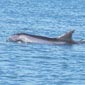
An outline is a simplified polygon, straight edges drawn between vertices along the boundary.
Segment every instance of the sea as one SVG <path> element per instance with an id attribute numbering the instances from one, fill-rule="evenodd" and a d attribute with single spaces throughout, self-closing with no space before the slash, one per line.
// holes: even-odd
<path id="1" fill-rule="evenodd" d="M 85 39 L 85 0 L 0 0 L 0 85 L 85 85 L 85 44 L 64 45 L 58 45 L 38 44 L 16 43 L 7 41 L 9 40 L 7 39 L 14 34 L 19 33 L 25 33 L 29 34 L 45 36 L 50 37 L 57 37 L 71 30 L 76 30 L 73 34 L 73 39 L 76 40 Z"/>

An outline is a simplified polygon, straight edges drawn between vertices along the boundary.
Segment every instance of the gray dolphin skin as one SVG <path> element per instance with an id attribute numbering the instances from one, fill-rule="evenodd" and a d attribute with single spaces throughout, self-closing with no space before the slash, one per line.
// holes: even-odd
<path id="1" fill-rule="evenodd" d="M 9 36 L 9 41 L 21 43 L 34 43 L 47 44 L 76 44 L 85 43 L 85 40 L 75 41 L 72 39 L 72 35 L 74 32 L 74 30 L 68 32 L 63 35 L 53 38 L 42 36 L 34 35 L 23 33 L 21 33 L 15 34 L 10 37 Z"/>

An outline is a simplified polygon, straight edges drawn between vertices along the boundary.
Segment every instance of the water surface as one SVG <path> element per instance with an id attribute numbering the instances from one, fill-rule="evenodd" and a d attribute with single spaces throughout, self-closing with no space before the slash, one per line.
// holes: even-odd
<path id="1" fill-rule="evenodd" d="M 27 33 L 52 37 L 56 37 L 70 30 L 70 29 L 74 29 L 76 30 L 74 35 L 73 38 L 77 40 L 80 39 L 85 39 L 85 1 L 83 0 L 34 0 L 0 0 L 0 85 L 85 85 L 85 46 L 84 44 L 78 45 L 53 45 L 33 44 L 20 44 L 11 42 L 7 42 L 8 37 L 12 35 L 12 34 L 19 33 L 24 32 L 22 33 Z"/>

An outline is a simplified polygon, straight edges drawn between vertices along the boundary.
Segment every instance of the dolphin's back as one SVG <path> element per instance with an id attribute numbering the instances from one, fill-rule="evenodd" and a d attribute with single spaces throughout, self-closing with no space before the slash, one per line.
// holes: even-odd
<path id="1" fill-rule="evenodd" d="M 49 40 L 55 41 L 59 39 L 55 38 L 52 38 L 44 36 L 35 35 L 23 33 L 19 33 L 16 35 L 24 35 L 28 37 L 32 37 L 38 39 L 46 40 L 51 41 Z"/>

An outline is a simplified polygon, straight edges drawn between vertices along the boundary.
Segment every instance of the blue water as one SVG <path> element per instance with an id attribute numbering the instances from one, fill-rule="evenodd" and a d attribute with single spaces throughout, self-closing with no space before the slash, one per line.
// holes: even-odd
<path id="1" fill-rule="evenodd" d="M 21 33 L 21 32 L 33 34 L 46 36 L 51 37 L 56 37 L 72 29 L 76 30 L 73 36 L 74 39 L 77 40 L 81 39 L 85 39 L 85 0 L 0 0 L 0 85 L 85 85 L 85 44 L 77 45 L 54 45 L 26 44 L 20 44 L 11 42 L 7 42 L 8 37 L 16 33 Z"/>

